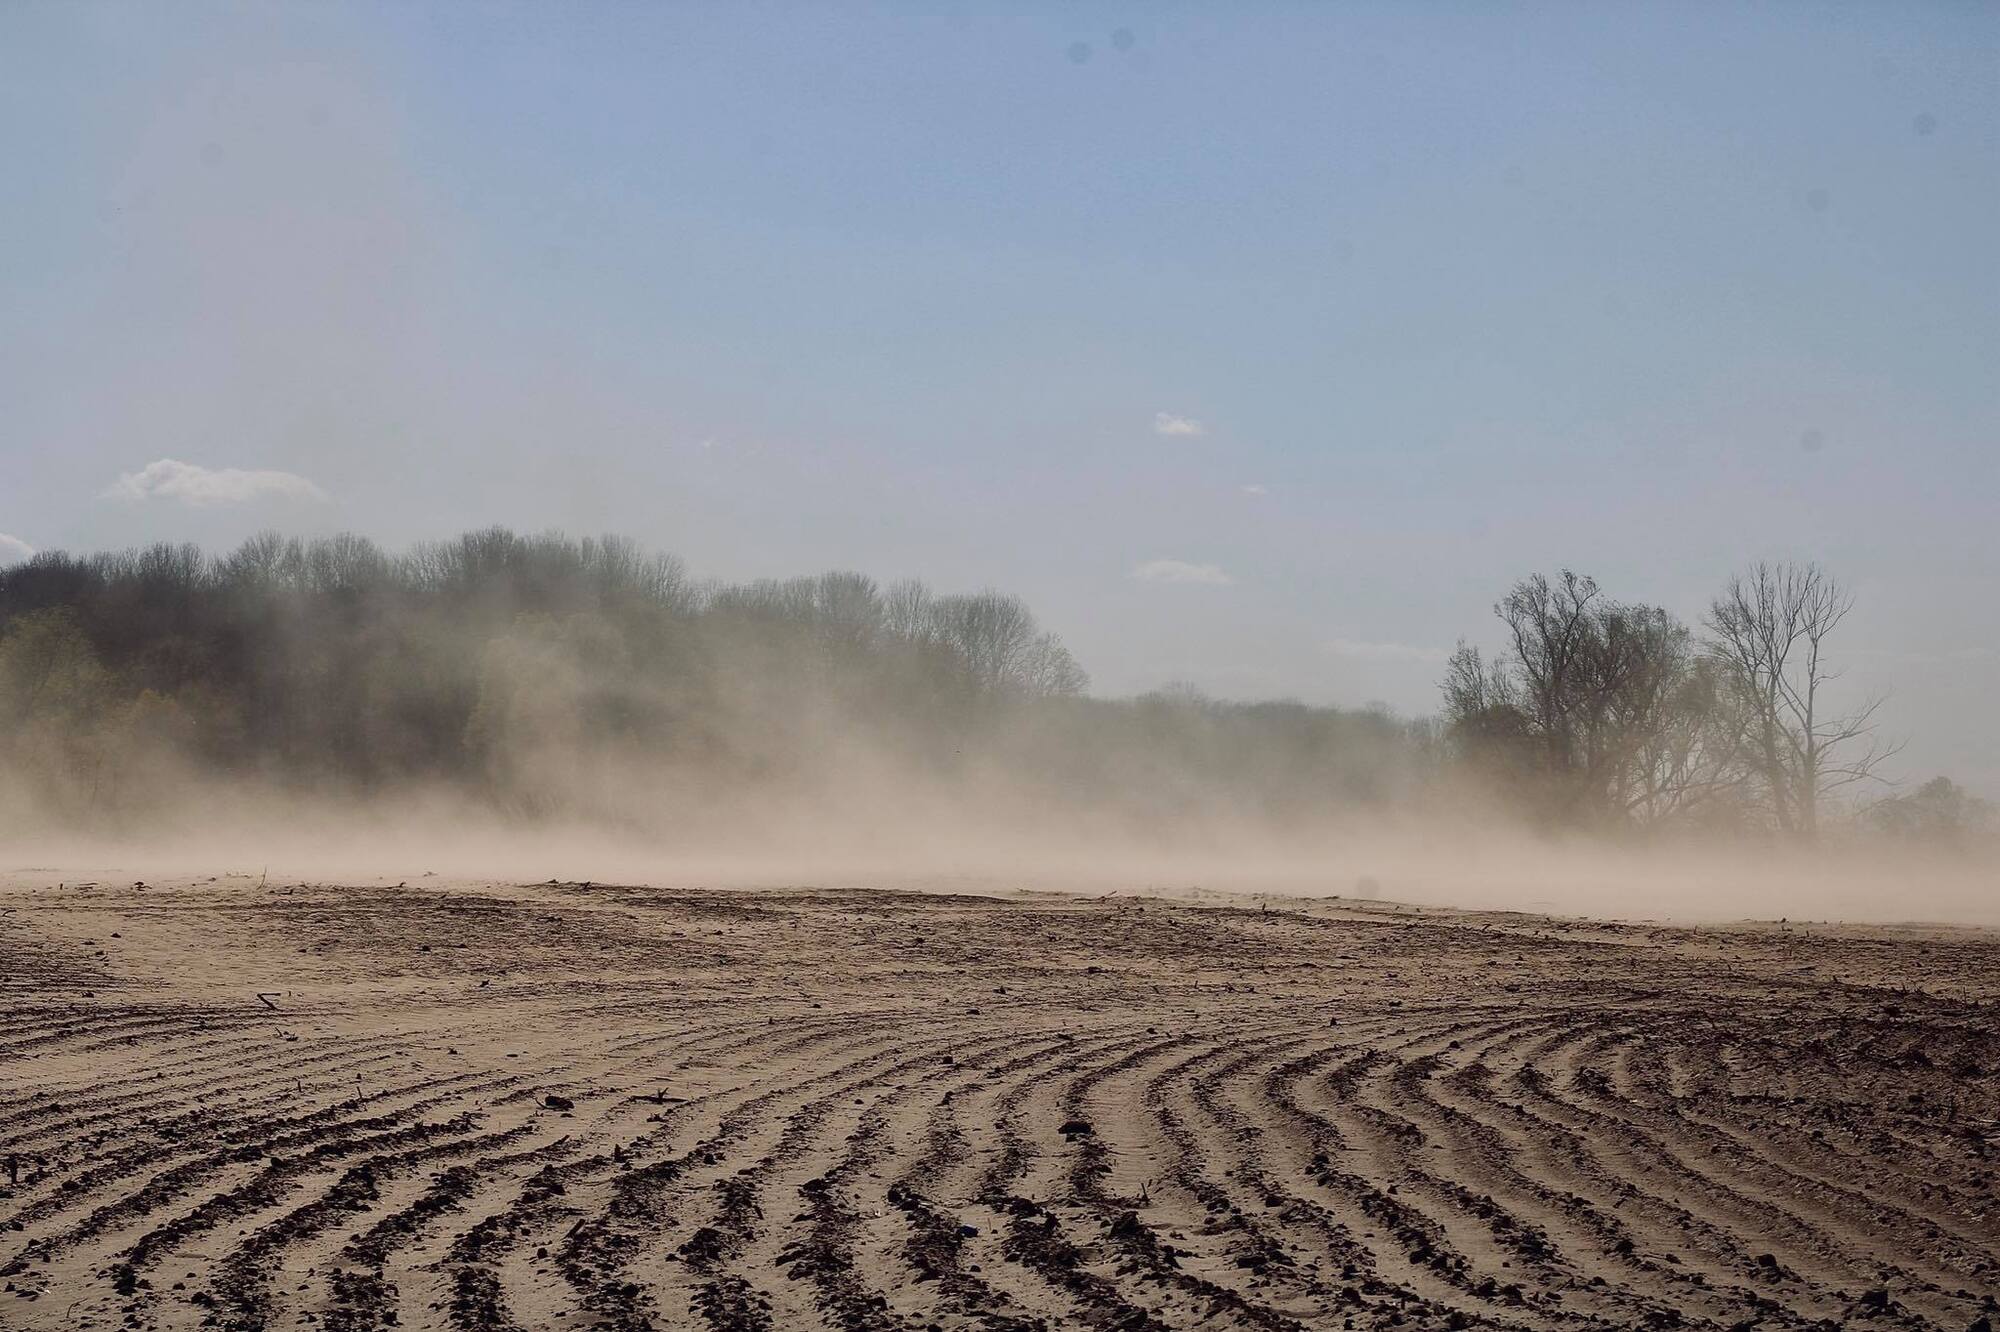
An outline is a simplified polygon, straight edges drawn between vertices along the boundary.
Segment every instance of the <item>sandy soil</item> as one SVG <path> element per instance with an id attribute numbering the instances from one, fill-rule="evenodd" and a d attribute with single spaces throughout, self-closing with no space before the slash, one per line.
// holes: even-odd
<path id="1" fill-rule="evenodd" d="M 1982 1328 L 2000 1294 L 2000 935 L 1936 929 L 1669 928 L 1332 902 L 1222 902 L 818 890 L 693 891 L 583 884 L 260 884 L 253 878 L 80 884 L 29 873 L 0 886 L 0 1328 L 600 1328 Z"/>

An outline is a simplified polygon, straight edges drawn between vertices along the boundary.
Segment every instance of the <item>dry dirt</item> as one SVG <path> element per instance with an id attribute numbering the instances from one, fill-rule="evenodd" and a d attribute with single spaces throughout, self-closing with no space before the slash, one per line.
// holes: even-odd
<path id="1" fill-rule="evenodd" d="M 726 1328 L 1986 1328 L 2000 1291 L 2000 935 L 1938 929 L 1667 928 L 1330 902 L 1214 902 L 816 890 L 700 891 L 582 884 L 260 884 L 255 878 L 58 885 L 54 872 L 0 885 L 0 1328 Z"/>

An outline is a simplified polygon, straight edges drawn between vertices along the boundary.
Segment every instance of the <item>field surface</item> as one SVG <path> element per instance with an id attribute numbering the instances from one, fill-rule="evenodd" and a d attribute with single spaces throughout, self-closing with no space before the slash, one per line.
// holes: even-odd
<path id="1" fill-rule="evenodd" d="M 1762 926 L 1692 929 L 1410 909 L 1375 903 L 653 888 L 574 883 L 260 884 L 256 878 L 78 883 L 49 872 L 0 882 L 0 1329 L 656 1329 L 1983 1328 L 2000 1320 L 2000 938 L 1975 931 Z"/>

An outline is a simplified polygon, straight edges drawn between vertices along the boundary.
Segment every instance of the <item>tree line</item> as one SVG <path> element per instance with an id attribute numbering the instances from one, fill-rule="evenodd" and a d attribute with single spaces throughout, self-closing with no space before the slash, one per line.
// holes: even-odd
<path id="1" fill-rule="evenodd" d="M 1522 812 L 1544 822 L 1590 827 L 1762 829 L 1809 841 L 1836 809 L 1882 831 L 1949 839 L 1991 826 L 1993 808 L 1943 777 L 1901 794 L 1884 777 L 1884 764 L 1901 748 L 1876 729 L 1882 697 L 1835 699 L 1833 638 L 1854 607 L 1853 593 L 1816 564 L 1759 563 L 1732 577 L 1694 630 L 1661 607 L 1617 601 L 1591 578 L 1569 571 L 1520 579 L 1495 606 L 1505 645 L 1492 657 L 1462 642 L 1450 659 L 1442 686 L 1443 733 L 1457 758 Z"/>
<path id="2" fill-rule="evenodd" d="M 1546 827 L 1731 829 L 1811 837 L 1842 795 L 1870 788 L 1893 749 L 1874 733 L 1875 702 L 1831 708 L 1829 643 L 1853 601 L 1815 566 L 1757 566 L 1730 583 L 1695 630 L 1660 608 L 1619 602 L 1577 573 L 1522 579 L 1496 605 L 1504 642 L 1491 656 L 1464 645 L 1449 659 L 1439 717 L 1404 721 L 1382 710 L 1218 701 L 1182 685 L 1132 699 L 1092 698 L 1082 666 L 1019 598 L 996 591 L 946 594 L 913 580 L 883 585 L 856 572 L 737 583 L 695 581 L 679 561 L 623 539 L 525 536 L 494 527 L 392 554 L 355 535 L 303 541 L 265 533 L 218 557 L 186 544 L 86 555 L 41 553 L 0 573 L 0 812 L 113 817 L 173 801 L 197 774 L 283 790 L 380 794 L 418 783 L 444 787 L 512 812 L 671 818 L 750 792 L 834 792 L 860 772 L 891 773 L 907 789 L 985 790 L 1158 827 L 1198 816 L 1313 825 L 1343 812 L 1390 807 L 1434 817 L 1497 804 Z M 1991 807 L 1944 779 L 1867 804 L 1869 822 L 1886 833 L 1943 840 L 1990 821 Z"/>
<path id="3" fill-rule="evenodd" d="M 49 551 L 0 571 L 0 753 L 15 790 L 45 812 L 112 815 L 160 803 L 191 772 L 297 789 L 376 794 L 411 782 L 444 785 L 518 813 L 674 813 L 731 793 L 801 789 L 865 769 L 912 785 L 974 778 L 1053 801 L 1086 800 L 1141 820 L 1235 803 L 1306 820 L 1341 802 L 1402 797 L 1424 761 L 1409 725 L 1380 712 L 1219 702 L 1184 689 L 1126 701 L 1089 698 L 1086 672 L 1018 597 L 991 590 L 948 595 L 912 579 L 883 586 L 855 572 L 741 583 L 696 582 L 678 561 L 617 537 L 522 536 L 497 527 L 391 554 L 354 535 L 303 541 L 266 533 L 217 558 L 187 544 L 82 556 Z"/>

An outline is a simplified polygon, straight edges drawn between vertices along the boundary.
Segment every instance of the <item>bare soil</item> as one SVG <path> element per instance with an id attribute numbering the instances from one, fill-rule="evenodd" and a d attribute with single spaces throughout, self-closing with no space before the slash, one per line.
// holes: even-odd
<path id="1" fill-rule="evenodd" d="M 0 1328 L 614 1329 L 1983 1328 L 2000 1320 L 2000 936 L 1936 928 L 1676 928 L 1330 901 L 1196 901 L 831 890 L 679 890 L 577 883 L 261 884 L 253 878 L 79 884 L 47 873 L 0 883 Z"/>

